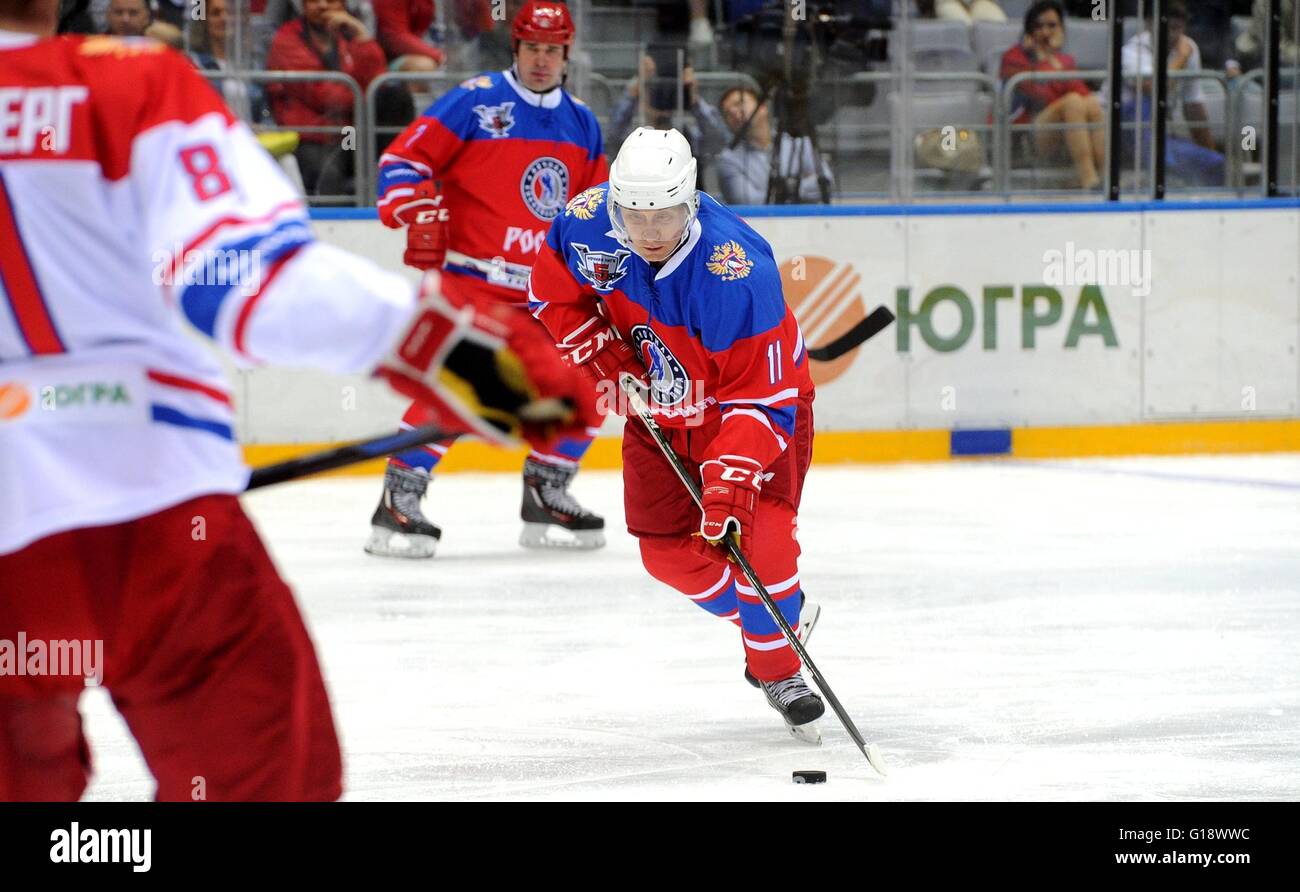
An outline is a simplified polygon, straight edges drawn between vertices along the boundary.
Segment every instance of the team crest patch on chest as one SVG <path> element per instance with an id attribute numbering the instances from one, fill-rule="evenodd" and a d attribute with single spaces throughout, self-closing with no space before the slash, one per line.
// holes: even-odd
<path id="1" fill-rule="evenodd" d="M 505 137 L 516 123 L 512 111 L 515 103 L 511 101 L 494 106 L 482 105 L 475 106 L 473 110 L 479 118 L 479 128 L 491 134 L 494 139 Z"/>
<path id="2" fill-rule="evenodd" d="M 681 403 L 690 391 L 690 379 L 684 367 L 653 329 L 643 323 L 632 327 L 629 335 L 633 346 L 647 368 L 652 400 L 660 406 L 669 407 Z"/>
<path id="3" fill-rule="evenodd" d="M 605 189 L 600 187 L 592 187 L 574 197 L 566 206 L 565 213 L 585 221 L 593 218 L 605 194 Z"/>
<path id="4" fill-rule="evenodd" d="M 564 163 L 554 157 L 541 157 L 530 164 L 523 175 L 520 186 L 523 200 L 533 214 L 540 219 L 546 221 L 553 220 L 564 208 L 568 198 L 569 172 Z"/>
<path id="5" fill-rule="evenodd" d="M 729 241 L 714 247 L 707 265 L 708 270 L 719 277 L 724 281 L 731 281 L 743 278 L 749 275 L 753 267 L 753 261 L 748 259 L 745 250 L 736 241 Z"/>
<path id="6" fill-rule="evenodd" d="M 615 283 L 625 277 L 628 272 L 624 265 L 630 254 L 628 250 L 619 249 L 612 253 L 603 251 L 594 251 L 584 244 L 572 243 L 579 257 L 578 271 L 600 292 L 609 292 Z"/>

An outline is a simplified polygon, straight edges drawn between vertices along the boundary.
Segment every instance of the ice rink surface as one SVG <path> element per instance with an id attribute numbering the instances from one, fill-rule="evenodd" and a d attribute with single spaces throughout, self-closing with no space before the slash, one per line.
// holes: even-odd
<path id="1" fill-rule="evenodd" d="M 428 563 L 382 560 L 362 553 L 379 478 L 340 478 L 281 486 L 244 499 L 305 611 L 322 659 L 344 748 L 348 798 L 359 800 L 1065 800 L 1300 799 L 1300 456 L 816 466 L 809 477 L 801 515 L 802 585 L 824 610 L 809 651 L 867 738 L 879 744 L 893 773 L 877 778 L 827 708 L 821 748 L 799 744 L 743 676 L 739 632 L 647 577 L 622 522 L 622 483 L 615 472 L 582 472 L 573 492 L 608 520 L 609 547 L 594 553 L 526 552 L 517 546 L 520 483 L 515 475 L 448 475 L 433 482 L 425 512 L 445 529 L 440 555 Z M 103 690 L 82 699 L 97 766 L 89 799 L 149 799 L 154 784 Z M 826 769 L 826 786 L 792 785 L 794 769 Z"/>

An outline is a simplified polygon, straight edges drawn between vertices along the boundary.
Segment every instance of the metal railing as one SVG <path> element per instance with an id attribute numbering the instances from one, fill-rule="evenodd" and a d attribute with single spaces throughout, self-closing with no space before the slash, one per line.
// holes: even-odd
<path id="1" fill-rule="evenodd" d="M 996 191 L 1010 196 L 1010 175 L 1012 164 L 1013 142 L 1017 133 L 1030 133 L 1049 129 L 1063 131 L 1074 129 L 1094 129 L 1105 124 L 1069 124 L 1041 125 L 1031 121 L 1023 124 L 1011 124 L 1010 112 L 1013 107 L 1015 92 L 1021 84 L 1035 82 L 1081 80 L 1104 80 L 1108 72 L 1099 69 L 1043 72 L 1035 71 L 1020 72 L 1007 79 L 1002 85 L 995 107 L 995 120 L 1003 134 L 1000 141 L 1001 153 L 997 167 Z"/>
<path id="2" fill-rule="evenodd" d="M 995 118 L 1003 135 L 999 141 L 1002 151 L 997 167 L 996 190 L 1008 196 L 1012 194 L 1010 176 L 1013 169 L 1012 153 L 1016 134 L 1049 131 L 1063 131 L 1104 127 L 1106 122 L 1092 123 L 1076 123 L 1040 124 L 1036 122 L 1012 123 L 1010 117 L 1016 90 L 1022 83 L 1031 82 L 1075 80 L 1089 81 L 1104 80 L 1107 74 L 1103 69 L 1046 72 L 1030 71 L 1017 73 L 1003 83 L 998 96 L 999 100 L 995 110 Z M 1226 145 L 1235 106 L 1234 97 L 1224 73 L 1215 71 L 1174 71 L 1167 74 L 1171 81 L 1198 79 L 1214 80 L 1223 87 L 1227 98 L 1225 119 L 1221 124 Z M 1124 121 L 1125 130 L 1131 126 L 1135 133 L 1135 146 L 1141 142 L 1141 127 L 1150 125 L 1149 121 Z M 1108 151 L 1115 151 L 1120 147 L 1117 133 L 1108 142 Z M 1140 173 L 1141 152 L 1134 151 L 1135 173 Z M 1139 79 L 1138 75 L 1125 76 L 1123 81 L 1136 85 Z M 1214 125 L 1214 121 L 1206 121 L 1205 125 Z M 1232 168 L 1228 160 L 1229 177 Z"/>
<path id="3" fill-rule="evenodd" d="M 215 82 L 231 80 L 262 84 L 279 84 L 329 81 L 347 86 L 352 96 L 352 125 L 301 127 L 250 121 L 256 132 L 326 133 L 346 136 L 345 127 L 354 127 L 356 169 L 353 187 L 347 194 L 309 195 L 312 204 L 373 204 L 376 184 L 377 142 L 401 131 L 402 125 L 380 125 L 376 119 L 377 93 L 387 83 L 426 84 L 435 95 L 474 75 L 469 72 L 387 72 L 377 76 L 363 92 L 355 80 L 340 72 L 237 71 L 202 71 L 203 76 Z M 1010 198 L 1017 194 L 1051 191 L 1035 189 L 1018 192 L 1012 188 L 1013 150 L 1016 135 L 1044 129 L 1066 130 L 1106 126 L 1102 123 L 1040 125 L 1034 122 L 1012 123 L 1009 117 L 1019 85 L 1035 81 L 1072 80 L 1096 81 L 1105 77 L 1103 70 L 1075 70 L 1054 72 L 1021 72 L 1003 82 L 983 72 L 914 72 L 904 75 L 886 71 L 858 72 L 847 78 L 827 79 L 825 86 L 835 91 L 862 85 L 884 86 L 884 98 L 900 93 L 904 77 L 920 83 L 955 84 L 972 99 L 986 94 L 992 101 L 992 121 L 953 121 L 963 128 L 990 135 L 989 159 L 992 170 L 990 197 Z M 1250 87 L 1260 82 L 1263 70 L 1255 70 L 1230 81 L 1220 72 L 1169 72 L 1171 80 L 1198 78 L 1216 80 L 1226 94 L 1225 118 L 1222 122 L 1229 188 L 1242 189 L 1251 166 L 1234 135 L 1243 124 L 1243 107 Z M 851 135 L 889 134 L 890 170 L 916 177 L 911 164 L 915 135 L 936 126 L 932 121 L 912 122 L 910 112 L 903 112 L 904 125 L 892 117 L 883 123 L 854 123 Z M 697 88 L 702 91 L 741 84 L 761 93 L 756 79 L 742 72 L 702 72 L 696 72 Z M 840 154 L 840 123 L 833 119 L 817 128 L 823 152 Z M 604 91 L 605 106 L 611 111 L 619 92 L 608 79 L 593 71 L 587 75 L 595 89 Z M 947 94 L 916 92 L 915 98 Z M 1221 122 L 1210 120 L 1203 125 L 1218 128 Z M 1125 121 L 1125 128 L 1148 124 Z M 843 142 L 855 146 L 860 140 L 845 138 Z M 854 148 L 845 148 L 844 154 L 855 154 Z"/>
<path id="4" fill-rule="evenodd" d="M 255 132 L 324 133 L 340 136 L 339 151 L 345 151 L 346 128 L 351 126 L 354 131 L 352 135 L 360 149 L 353 176 L 354 188 L 350 195 L 345 193 L 308 196 L 313 204 L 337 205 L 355 202 L 354 206 L 363 206 L 369 203 L 365 188 L 366 174 L 364 148 L 370 141 L 369 136 L 370 130 L 363 119 L 363 109 L 371 105 L 365 101 L 358 83 L 349 75 L 339 72 L 261 71 L 218 71 L 200 70 L 201 74 L 210 81 L 226 81 L 233 80 L 248 83 L 278 84 L 285 83 L 325 82 L 339 83 L 348 88 L 353 97 L 352 125 L 325 126 L 321 125 L 297 126 L 274 123 L 248 122 Z"/>
<path id="5" fill-rule="evenodd" d="M 376 143 L 381 142 L 386 145 L 394 137 L 404 129 L 406 125 L 390 125 L 380 126 L 377 121 L 377 104 L 375 100 L 378 90 L 388 83 L 424 83 L 433 88 L 442 85 L 449 89 L 472 77 L 477 73 L 439 71 L 433 72 L 406 72 L 397 71 L 382 73 L 369 83 L 365 92 L 365 123 L 368 137 L 364 140 L 364 153 L 362 159 L 365 175 L 358 174 L 358 181 L 368 197 L 367 203 L 373 203 L 377 194 L 378 158 Z M 389 139 L 381 140 L 385 135 Z M 417 108 L 417 115 L 422 111 Z"/>

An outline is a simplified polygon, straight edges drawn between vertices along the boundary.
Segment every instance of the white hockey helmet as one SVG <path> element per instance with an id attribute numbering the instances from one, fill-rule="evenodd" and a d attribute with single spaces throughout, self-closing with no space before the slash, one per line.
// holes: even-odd
<path id="1" fill-rule="evenodd" d="M 690 227 L 698 211 L 697 164 L 686 139 L 677 129 L 657 130 L 641 126 L 625 140 L 610 169 L 608 210 L 612 226 L 619 241 L 626 247 L 631 247 L 631 241 L 622 210 L 654 211 L 681 205 L 685 207 L 678 247 L 688 238 Z"/>

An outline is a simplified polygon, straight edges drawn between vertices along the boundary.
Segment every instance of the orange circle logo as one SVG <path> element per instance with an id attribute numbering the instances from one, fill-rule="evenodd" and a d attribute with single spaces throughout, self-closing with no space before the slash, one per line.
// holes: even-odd
<path id="1" fill-rule="evenodd" d="M 9 382 L 0 384 L 0 421 L 13 420 L 23 415 L 31 407 L 31 398 L 25 387 L 17 383 Z"/>
<path id="2" fill-rule="evenodd" d="M 780 267 L 785 297 L 797 318 L 804 336 L 806 348 L 821 346 L 844 334 L 863 318 L 865 303 L 858 289 L 861 277 L 850 264 L 837 262 L 824 257 L 805 255 L 785 261 Z M 826 362 L 810 361 L 810 370 L 814 383 L 819 386 L 834 380 L 842 375 L 854 361 L 857 351 L 851 351 L 840 358 Z"/>

